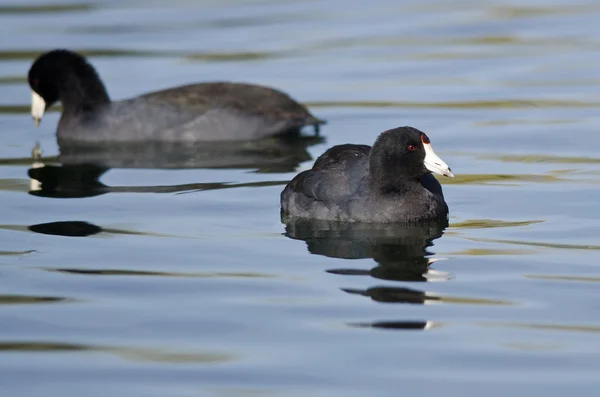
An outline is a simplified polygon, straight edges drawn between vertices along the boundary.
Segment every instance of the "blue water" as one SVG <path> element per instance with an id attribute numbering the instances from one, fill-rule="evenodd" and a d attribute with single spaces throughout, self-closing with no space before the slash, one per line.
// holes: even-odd
<path id="1" fill-rule="evenodd" d="M 68 1 L 60 2 L 0 1 L 0 203 L 0 388 L 2 396 L 394 396 L 398 395 L 507 396 L 596 396 L 600 366 L 600 253 L 600 196 L 599 117 L 600 4 L 593 1 L 355 1 Z M 330 123 L 322 129 L 322 139 L 289 146 L 260 147 L 244 152 L 194 150 L 163 155 L 112 151 L 94 159 L 105 168 L 68 167 L 81 153 L 61 153 L 54 137 L 59 111 L 48 113 L 38 129 L 31 120 L 26 72 L 37 54 L 60 46 L 84 52 L 96 67 L 114 100 L 186 83 L 215 80 L 245 81 L 282 88 Z M 451 213 L 449 228 L 389 232 L 282 224 L 279 212 L 279 194 L 285 183 L 333 144 L 350 143 L 372 144 L 380 131 L 408 124 L 428 133 L 437 154 L 453 169 L 456 179 L 440 178 Z M 47 171 L 44 187 L 29 175 Z M 46 187 L 54 182 L 60 189 L 49 194 Z M 43 157 L 31 158 L 36 143 Z"/>

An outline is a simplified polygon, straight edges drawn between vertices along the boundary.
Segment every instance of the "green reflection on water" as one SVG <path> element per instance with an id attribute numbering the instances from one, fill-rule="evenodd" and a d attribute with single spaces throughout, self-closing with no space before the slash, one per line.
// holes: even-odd
<path id="1" fill-rule="evenodd" d="M 561 15 L 594 12 L 596 12 L 600 9 L 594 4 L 576 5 L 574 4 L 567 7 L 559 5 L 552 7 L 512 6 L 498 6 L 494 7 L 490 10 L 492 15 L 504 19 L 528 18 L 533 17 L 553 15 Z"/>
<path id="2" fill-rule="evenodd" d="M 581 164 L 595 164 L 600 163 L 600 159 L 588 157 L 567 157 L 536 154 L 532 154 L 530 155 L 491 155 L 477 156 L 479 159 L 492 160 L 507 162 L 534 163 L 553 163 L 562 164 L 566 163 Z"/>
<path id="3" fill-rule="evenodd" d="M 535 343 L 531 342 L 525 343 L 520 343 L 513 342 L 509 343 L 505 343 L 503 344 L 505 347 L 521 351 L 533 351 L 538 352 L 549 351 L 553 351 L 561 349 L 563 345 L 556 343 L 541 343 L 537 342 Z"/>
<path id="4" fill-rule="evenodd" d="M 146 232 L 134 230 L 119 229 L 107 228 L 102 228 L 102 232 L 104 233 L 124 235 L 139 236 L 165 237 L 170 238 L 192 238 L 194 237 L 181 236 L 175 235 L 163 234 L 151 232 Z"/>
<path id="5" fill-rule="evenodd" d="M 445 296 L 439 296 L 438 301 L 446 303 L 460 304 L 475 305 L 484 305 L 499 306 L 518 305 L 514 302 L 503 300 L 496 300 L 480 298 L 453 297 Z"/>
<path id="6" fill-rule="evenodd" d="M 10 191 L 27 192 L 29 189 L 29 180 L 21 179 L 0 179 L 0 190 L 5 191 Z"/>
<path id="7" fill-rule="evenodd" d="M 0 295 L 0 305 L 28 304 L 45 303 L 59 302 L 74 301 L 74 299 L 61 297 L 39 296 L 12 295 Z"/>
<path id="8" fill-rule="evenodd" d="M 600 282 L 600 277 L 584 276 L 578 276 L 556 275 L 524 275 L 524 278 L 545 280 L 562 281 L 586 282 Z"/>
<path id="9" fill-rule="evenodd" d="M 19 83 L 27 83 L 27 77 L 25 76 L 0 76 L 0 85 L 14 84 Z"/>
<path id="10" fill-rule="evenodd" d="M 196 61 L 200 60 L 205 61 L 214 61 L 218 62 L 233 61 L 246 61 L 261 60 L 275 58 L 277 54 L 270 52 L 235 52 L 227 53 L 221 52 L 219 53 L 198 53 L 190 54 L 185 56 L 186 59 L 192 61 Z"/>
<path id="11" fill-rule="evenodd" d="M 487 184 L 492 183 L 499 185 L 515 185 L 508 183 L 501 183 L 504 182 L 530 182 L 545 183 L 561 181 L 567 181 L 567 179 L 561 178 L 554 175 L 521 174 L 520 174 L 455 174 L 455 178 L 439 178 L 436 176 L 441 183 L 446 184 Z"/>
<path id="12" fill-rule="evenodd" d="M 213 364 L 233 361 L 236 357 L 232 354 L 220 353 L 212 353 L 208 352 L 196 353 L 170 351 L 162 349 L 146 348 L 137 348 L 110 346 L 99 346 L 71 343 L 35 342 L 37 341 L 25 342 L 16 341 L 14 342 L 0 342 L 0 353 L 5 352 L 76 352 L 85 351 L 107 353 L 116 355 L 122 358 L 134 361 L 155 362 L 184 363 L 196 363 Z"/>
<path id="13" fill-rule="evenodd" d="M 118 49 L 89 49 L 91 50 L 70 48 L 70 50 L 77 52 L 87 57 L 102 57 L 143 56 L 143 57 L 165 55 L 174 55 L 169 53 L 154 51 L 122 50 Z M 39 50 L 0 50 L 0 61 L 9 60 L 28 60 L 32 61 L 40 55 L 49 49 L 41 49 Z M 23 74 L 27 74 L 25 70 Z"/>
<path id="14" fill-rule="evenodd" d="M 537 100 L 507 100 L 473 101 L 440 102 L 378 101 L 314 101 L 304 103 L 310 107 L 361 107 L 388 108 L 392 107 L 402 108 L 406 107 L 415 108 L 513 108 L 536 107 L 550 108 L 561 107 L 599 107 L 600 103 L 592 102 L 561 100 Z"/>
<path id="15" fill-rule="evenodd" d="M 0 251 L 0 256 L 16 256 L 29 254 L 37 251 L 33 250 L 27 250 L 25 251 Z"/>
<path id="16" fill-rule="evenodd" d="M 523 323 L 502 323 L 482 322 L 476 323 L 481 326 L 492 327 L 506 327 L 524 329 L 537 330 L 560 331 L 578 332 L 593 333 L 600 333 L 600 326 L 576 325 L 569 325 L 547 324 Z"/>
<path id="17" fill-rule="evenodd" d="M 552 119 L 538 120 L 516 119 L 505 119 L 501 120 L 493 120 L 474 122 L 473 125 L 478 126 L 493 126 L 516 125 L 545 125 L 568 124 L 574 124 L 580 122 L 580 120 L 572 119 Z"/>
<path id="18" fill-rule="evenodd" d="M 200 52 L 178 51 L 131 50 L 106 48 L 96 49 L 84 49 L 70 48 L 70 50 L 77 52 L 88 58 L 99 57 L 158 57 L 181 58 L 191 61 L 245 61 L 260 60 L 284 56 L 285 52 L 250 51 L 232 52 Z M 31 62 L 49 49 L 41 49 L 39 50 L 0 50 L 0 61 L 7 60 L 30 60 Z M 2 78 L 7 82 L 27 81 L 25 76 L 11 76 Z"/>
<path id="19" fill-rule="evenodd" d="M 596 245 L 565 244 L 536 242 L 515 240 L 501 239 L 476 238 L 470 237 L 464 237 L 467 239 L 472 241 L 483 242 L 497 243 L 504 244 L 510 244 L 530 246 L 546 248 L 563 249 L 586 250 L 600 250 L 600 246 Z"/>
<path id="20" fill-rule="evenodd" d="M 45 270 L 53 272 L 62 273 L 82 275 L 113 276 L 144 276 L 167 277 L 196 278 L 259 278 L 263 279 L 270 278 L 277 278 L 277 275 L 263 273 L 241 272 L 198 272 L 194 273 L 172 272 L 165 272 L 121 269 L 85 269 L 63 268 L 42 268 Z"/>
<path id="21" fill-rule="evenodd" d="M 17 165 L 28 166 L 32 166 L 33 161 L 32 157 L 23 157 L 21 158 L 3 158 L 5 159 L 0 158 L 0 166 L 12 166 Z M 58 163 L 58 156 L 50 156 L 48 157 L 40 157 L 35 160 L 46 163 Z M 9 181 L 10 179 L 4 179 L 5 181 Z M 15 181 L 24 181 L 18 179 Z"/>
<path id="22" fill-rule="evenodd" d="M 30 113 L 31 109 L 31 105 L 0 105 L 0 114 L 25 114 Z M 54 110 L 48 109 L 48 112 L 53 112 L 57 110 Z"/>
<path id="23" fill-rule="evenodd" d="M 544 222 L 543 220 L 516 221 L 507 221 L 488 219 L 475 219 L 459 222 L 453 223 L 449 226 L 452 228 L 461 229 L 488 228 L 511 227 L 515 227 L 526 226 Z"/>
<path id="24" fill-rule="evenodd" d="M 78 11 L 86 11 L 96 8 L 92 3 L 73 3 L 71 4 L 62 4 L 30 5 L 16 5 L 0 6 L 0 14 L 22 14 L 45 13 L 58 13 Z"/>
<path id="25" fill-rule="evenodd" d="M 497 249 L 476 248 L 472 249 L 466 249 L 461 251 L 451 252 L 447 255 L 457 255 L 480 256 L 484 256 L 507 255 L 517 255 L 530 254 L 535 253 L 535 251 L 531 251 L 511 249 L 501 250 L 503 249 Z"/>

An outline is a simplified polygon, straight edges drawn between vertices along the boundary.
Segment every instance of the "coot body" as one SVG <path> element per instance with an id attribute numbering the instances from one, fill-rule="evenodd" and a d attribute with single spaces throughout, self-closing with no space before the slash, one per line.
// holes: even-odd
<path id="1" fill-rule="evenodd" d="M 440 185 L 431 172 L 451 177 L 455 177 L 450 168 L 436 155 L 426 134 L 413 127 L 399 127 L 381 133 L 372 147 L 366 145 L 348 144 L 333 146 L 317 159 L 312 169 L 301 172 L 284 188 L 280 196 L 282 214 L 296 217 L 329 220 L 385 223 L 412 222 L 423 220 L 448 218 L 448 208 Z"/>

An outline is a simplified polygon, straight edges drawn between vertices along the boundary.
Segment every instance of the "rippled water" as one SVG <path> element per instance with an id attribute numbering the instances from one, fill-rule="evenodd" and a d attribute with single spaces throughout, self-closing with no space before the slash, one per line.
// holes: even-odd
<path id="1" fill-rule="evenodd" d="M 63 1 L 0 1 L 0 127 L 0 197 L 3 207 L 0 229 L 0 383 L 3 396 L 269 396 L 373 396 L 446 394 L 460 396 L 597 395 L 600 364 L 599 271 L 600 99 L 598 65 L 600 61 L 599 4 L 595 1 L 341 1 Z M 189 82 L 229 79 L 271 85 L 287 91 L 328 121 L 320 137 L 296 142 L 272 142 L 240 148 L 173 147 L 169 150 L 110 148 L 102 153 L 59 150 L 53 133 L 59 116 L 58 107 L 35 129 L 30 117 L 26 73 L 35 55 L 60 46 L 89 54 L 114 100 Z M 357 229 L 328 223 L 281 223 L 278 197 L 283 185 L 331 145 L 349 142 L 371 144 L 380 131 L 406 124 L 427 131 L 438 154 L 454 169 L 456 179 L 441 179 L 451 212 L 450 226 L 428 225 L 408 230 Z M 32 152 L 37 142 L 43 157 L 32 159 Z"/>

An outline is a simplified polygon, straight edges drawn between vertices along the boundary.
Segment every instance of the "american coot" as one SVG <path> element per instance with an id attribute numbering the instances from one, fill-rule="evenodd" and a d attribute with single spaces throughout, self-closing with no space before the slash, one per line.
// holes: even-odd
<path id="1" fill-rule="evenodd" d="M 412 127 L 401 127 L 386 131 L 380 134 L 373 146 L 348 144 L 333 146 L 318 158 L 312 168 L 298 174 L 284 189 L 281 194 L 281 205 L 282 215 L 329 220 L 387 223 L 419 221 L 429 219 L 448 218 L 448 207 L 444 199 L 441 186 L 429 171 L 454 178 L 452 171 L 435 153 L 426 134 Z"/>
<path id="2" fill-rule="evenodd" d="M 66 50 L 53 50 L 38 57 L 29 70 L 28 79 L 32 92 L 32 115 L 36 124 L 40 122 L 46 109 L 59 100 L 62 104 L 63 112 L 57 128 L 58 138 L 88 142 L 123 141 L 249 141 L 277 135 L 297 134 L 302 127 L 313 125 L 317 132 L 319 125 L 326 122 L 315 117 L 303 106 L 284 93 L 267 87 L 240 83 L 222 82 L 205 83 L 181 86 L 150 93 L 126 100 L 112 101 L 96 71 L 82 55 Z"/>

